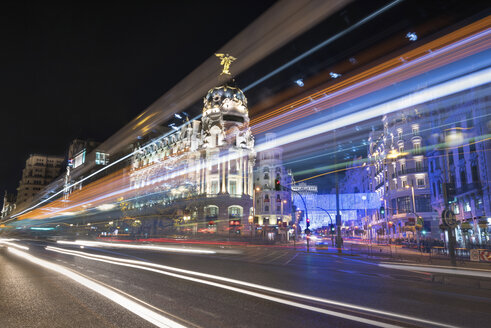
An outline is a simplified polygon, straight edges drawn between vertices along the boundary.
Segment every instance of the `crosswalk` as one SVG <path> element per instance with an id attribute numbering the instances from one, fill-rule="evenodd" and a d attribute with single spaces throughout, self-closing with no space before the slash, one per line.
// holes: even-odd
<path id="1" fill-rule="evenodd" d="M 249 247 L 242 250 L 241 254 L 227 254 L 215 256 L 226 260 L 238 261 L 259 264 L 286 266 L 295 266 L 304 265 L 306 261 L 313 256 L 319 259 L 316 265 L 334 272 L 346 275 L 356 275 L 367 278 L 375 278 L 397 280 L 408 280 L 424 282 L 432 281 L 430 276 L 424 274 L 415 272 L 407 275 L 395 273 L 382 273 L 375 271 L 366 270 L 365 266 L 363 270 L 341 269 L 339 265 L 343 263 L 343 259 L 326 254 L 318 253 L 308 253 L 302 250 L 286 249 L 274 249 L 268 250 L 258 247 Z M 356 261 L 351 259 L 348 261 Z"/>

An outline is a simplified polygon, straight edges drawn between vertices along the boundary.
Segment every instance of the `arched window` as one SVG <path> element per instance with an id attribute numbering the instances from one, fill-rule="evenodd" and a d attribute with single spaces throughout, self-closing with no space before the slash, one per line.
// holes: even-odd
<path id="1" fill-rule="evenodd" d="M 269 202 L 270 201 L 269 196 L 267 193 L 264 197 L 264 202 Z"/>
<path id="2" fill-rule="evenodd" d="M 229 218 L 241 218 L 243 212 L 242 207 L 234 205 L 235 206 L 230 206 L 228 209 Z"/>
<path id="3" fill-rule="evenodd" d="M 206 216 L 208 219 L 211 218 L 217 218 L 219 213 L 219 209 L 218 206 L 212 205 L 208 205 L 205 210 Z"/>

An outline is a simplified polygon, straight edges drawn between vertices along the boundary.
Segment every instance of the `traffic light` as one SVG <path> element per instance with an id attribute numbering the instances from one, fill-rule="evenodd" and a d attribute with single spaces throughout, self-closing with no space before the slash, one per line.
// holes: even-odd
<path id="1" fill-rule="evenodd" d="M 307 218 L 306 221 L 306 225 L 308 229 L 310 226 L 310 219 Z"/>
<path id="2" fill-rule="evenodd" d="M 275 179 L 275 190 L 277 191 L 281 191 L 281 186 L 280 181 L 279 179 Z"/>
<path id="3" fill-rule="evenodd" d="M 385 214 L 385 208 L 386 207 L 382 206 L 380 208 L 380 213 L 383 217 Z"/>
<path id="4" fill-rule="evenodd" d="M 334 224 L 330 224 L 330 230 L 331 232 L 335 232 L 335 225 Z"/>

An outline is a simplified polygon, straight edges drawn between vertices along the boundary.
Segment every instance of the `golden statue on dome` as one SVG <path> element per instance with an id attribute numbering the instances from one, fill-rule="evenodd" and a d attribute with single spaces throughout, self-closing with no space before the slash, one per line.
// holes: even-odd
<path id="1" fill-rule="evenodd" d="M 221 59 L 220 65 L 224 66 L 223 67 L 222 73 L 220 75 L 226 74 L 227 75 L 231 75 L 230 71 L 229 70 L 231 63 L 237 59 L 237 58 L 234 57 L 229 55 L 230 54 L 218 54 L 217 52 L 216 56 Z"/>

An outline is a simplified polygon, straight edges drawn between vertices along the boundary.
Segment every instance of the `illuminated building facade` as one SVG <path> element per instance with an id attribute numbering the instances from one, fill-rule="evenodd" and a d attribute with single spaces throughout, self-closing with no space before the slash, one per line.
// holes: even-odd
<path id="1" fill-rule="evenodd" d="M 431 206 L 431 193 L 428 176 L 428 162 L 424 152 L 427 140 L 426 132 L 428 128 L 424 116 L 415 107 L 402 112 L 384 116 L 382 120 L 383 131 L 373 131 L 369 136 L 368 169 L 370 190 L 378 194 L 381 201 L 381 206 L 379 210 L 374 212 L 367 224 L 368 237 L 372 239 L 389 237 L 394 238 L 418 238 L 418 230 L 434 237 L 439 237 L 438 218 Z M 422 226 L 418 226 L 418 216 L 424 220 Z"/>
<path id="2" fill-rule="evenodd" d="M 292 197 L 290 189 L 292 180 L 292 175 L 283 165 L 283 151 L 281 147 L 273 147 L 269 149 L 261 152 L 257 154 L 258 165 L 254 173 L 255 201 L 255 211 L 256 223 L 260 226 L 264 226 L 265 229 L 275 233 L 286 234 L 285 229 L 291 221 L 292 201 Z M 275 134 L 271 133 L 267 133 L 265 137 L 267 143 L 273 143 L 275 140 Z"/>
<path id="3" fill-rule="evenodd" d="M 17 202 L 16 204 L 17 208 L 29 201 L 47 185 L 55 179 L 61 173 L 64 156 L 55 156 L 32 154 L 26 161 L 26 165 L 22 173 L 22 177 L 19 183 L 19 187 L 17 189 Z"/>
<path id="4" fill-rule="evenodd" d="M 0 214 L 0 219 L 6 218 L 7 216 L 15 210 L 16 206 L 15 204 L 16 200 L 15 194 L 10 194 L 6 191 L 5 191 L 2 208 Z"/>
<path id="5" fill-rule="evenodd" d="M 253 169 L 255 161 L 254 140 L 249 127 L 247 100 L 240 89 L 225 84 L 210 90 L 205 97 L 202 118 L 185 124 L 175 133 L 159 138 L 150 147 L 146 147 L 132 157 L 132 166 L 130 174 L 130 187 L 136 195 L 132 207 L 157 206 L 162 208 L 160 221 L 174 220 L 187 231 L 195 232 L 226 233 L 240 234 L 242 225 L 246 224 L 252 213 L 253 179 Z M 156 226 L 163 226 L 164 222 L 159 222 Z"/>
<path id="6" fill-rule="evenodd" d="M 489 99 L 479 97 L 479 89 L 453 99 L 449 99 L 450 103 L 445 110 L 433 109 L 433 118 L 432 144 L 443 145 L 428 153 L 429 161 L 429 174 L 431 190 L 432 206 L 441 214 L 445 208 L 443 190 L 444 182 L 447 186 L 448 209 L 453 211 L 459 224 L 456 228 L 457 241 L 463 246 L 470 244 L 484 244 L 489 243 L 489 223 L 491 216 L 491 190 L 490 186 L 491 168 L 491 142 L 489 138 L 491 127 L 487 118 L 489 114 Z M 454 108 L 449 116 L 448 107 Z"/>

